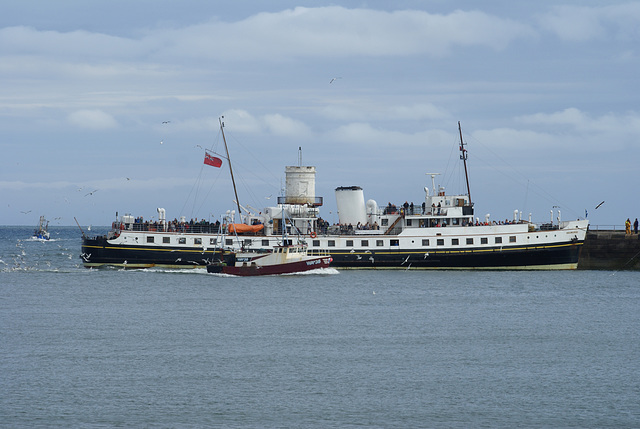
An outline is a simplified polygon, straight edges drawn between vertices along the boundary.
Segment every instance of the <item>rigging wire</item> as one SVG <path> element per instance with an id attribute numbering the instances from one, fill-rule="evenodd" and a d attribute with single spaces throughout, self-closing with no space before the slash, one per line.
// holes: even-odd
<path id="1" fill-rule="evenodd" d="M 202 163 L 199 173 L 190 191 L 187 195 L 181 211 L 183 214 L 193 195 L 193 199 L 190 217 L 193 218 L 194 214 L 201 212 L 214 188 L 219 181 L 223 174 L 226 174 L 226 169 L 219 169 L 218 173 L 200 201 L 200 205 L 196 207 L 200 193 L 206 179 L 204 172 L 206 165 Z M 234 175 L 241 184 L 249 200 L 255 205 L 263 204 L 263 201 L 255 194 L 254 189 L 245 178 L 252 176 L 258 181 L 267 185 L 274 189 L 273 195 L 279 193 L 279 188 L 274 185 L 257 174 L 255 169 L 247 167 L 235 157 L 233 161 L 234 169 L 242 173 Z M 275 179 L 278 184 L 282 181 L 277 177 L 254 155 L 253 151 L 250 150 L 231 134 L 227 131 L 226 136 L 233 141 L 234 146 L 240 147 L 247 153 L 249 153 L 253 160 L 258 164 L 270 175 Z M 229 162 L 228 158 L 217 150 L 221 144 L 221 132 L 219 128 L 216 137 L 212 143 L 210 149 L 204 149 L 209 152 L 221 157 Z"/>
<path id="2" fill-rule="evenodd" d="M 198 198 L 200 187 L 203 182 L 203 175 L 205 164 L 202 162 L 199 173 L 186 197 L 180 213 L 181 217 L 185 211 L 185 210 L 191 199 L 191 197 L 194 193 L 193 201 L 189 217 L 193 219 L 195 213 L 200 212 L 206 200 L 206 197 L 196 212 L 196 205 Z M 211 145 L 211 149 L 202 148 L 207 152 L 211 152 L 218 155 L 216 149 L 220 142 L 220 131 L 219 129 L 217 135 Z M 221 171 L 219 171 L 207 193 L 207 197 L 214 185 L 215 186 L 221 175 Z M 198 145 L 195 146 L 203 148 Z"/>
<path id="3" fill-rule="evenodd" d="M 480 151 L 474 152 L 476 158 L 484 163 L 495 171 L 505 176 L 522 187 L 527 188 L 525 198 L 528 198 L 530 179 L 519 170 L 512 165 L 471 134 L 466 134 L 467 138 L 471 138 L 488 152 L 492 155 L 493 159 L 497 159 L 506 165 L 512 171 L 509 173 L 504 171 L 496 166 L 486 159 L 479 155 Z M 564 206 L 558 199 L 543 188 L 534 182 L 530 182 L 533 186 L 532 192 L 552 204 L 560 207 L 564 207 L 576 217 L 580 217 L 576 211 L 567 206 Z"/>
<path id="4" fill-rule="evenodd" d="M 455 155 L 459 149 L 460 144 L 456 137 L 451 147 L 448 160 L 443 175 L 443 180 L 442 185 L 446 187 L 450 186 L 454 189 L 463 189 L 464 172 Z M 464 192 L 466 194 L 466 187 Z"/>
<path id="5" fill-rule="evenodd" d="M 247 167 L 243 164 L 234 159 L 234 166 L 238 166 L 240 167 L 239 171 L 241 171 L 245 174 L 238 174 L 236 178 L 240 181 L 250 200 L 255 205 L 264 204 L 255 193 L 252 186 L 250 186 L 246 178 L 252 176 L 256 181 L 266 185 L 274 190 L 271 194 L 275 195 L 279 193 L 279 188 L 273 185 L 273 183 L 280 183 L 281 180 L 268 169 L 260 159 L 255 156 L 254 151 L 250 150 L 231 133 L 231 135 L 227 130 L 226 135 L 228 140 L 233 140 L 234 144 L 243 149 L 263 170 L 275 180 L 270 182 L 263 177 L 256 174 L 256 169 Z"/>

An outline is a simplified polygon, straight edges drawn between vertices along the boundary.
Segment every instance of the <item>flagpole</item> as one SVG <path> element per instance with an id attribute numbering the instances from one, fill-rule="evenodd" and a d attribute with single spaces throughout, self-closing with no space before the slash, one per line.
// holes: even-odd
<path id="1" fill-rule="evenodd" d="M 238 214 L 242 223 L 242 214 L 240 206 L 238 197 L 237 190 L 231 164 L 228 148 L 223 128 L 225 124 L 221 120 L 221 118 L 219 118 L 221 132 L 224 144 L 228 162 L 231 177 L 235 196 L 235 200 L 237 205 L 238 210 Z"/>

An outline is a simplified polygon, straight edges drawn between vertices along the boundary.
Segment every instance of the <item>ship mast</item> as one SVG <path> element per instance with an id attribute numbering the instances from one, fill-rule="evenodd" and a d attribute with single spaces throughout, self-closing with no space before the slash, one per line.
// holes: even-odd
<path id="1" fill-rule="evenodd" d="M 223 128 L 224 128 L 224 124 L 221 119 L 224 117 L 220 118 L 219 119 L 221 132 L 224 144 L 228 162 L 231 177 L 235 196 L 235 201 L 237 205 L 238 210 L 238 214 L 240 217 L 240 221 L 242 221 L 242 214 L 240 206 L 238 197 L 237 190 L 231 164 L 228 148 Z"/>
<path id="2" fill-rule="evenodd" d="M 471 197 L 470 190 L 468 173 L 466 159 L 467 161 L 467 150 L 464 148 L 465 144 L 462 137 L 462 134 L 460 121 L 458 121 L 460 140 L 460 150 L 461 152 L 460 159 L 463 160 L 467 188 L 469 199 L 469 203 L 471 206 Z"/>

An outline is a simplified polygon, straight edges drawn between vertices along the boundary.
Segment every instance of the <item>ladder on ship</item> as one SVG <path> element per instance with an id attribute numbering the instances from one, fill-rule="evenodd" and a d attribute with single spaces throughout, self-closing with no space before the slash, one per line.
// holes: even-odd
<path id="1" fill-rule="evenodd" d="M 398 215 L 398 217 L 392 224 L 385 232 L 384 235 L 391 235 L 396 233 L 395 230 L 396 225 L 403 219 L 403 216 L 402 215 Z M 399 232 L 401 231 L 396 231 Z"/>

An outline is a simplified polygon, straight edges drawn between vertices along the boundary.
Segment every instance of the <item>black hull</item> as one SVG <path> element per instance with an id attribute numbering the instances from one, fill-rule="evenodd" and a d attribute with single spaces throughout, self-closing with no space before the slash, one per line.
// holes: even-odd
<path id="1" fill-rule="evenodd" d="M 333 260 L 331 266 L 337 268 L 360 269 L 576 269 L 583 242 L 577 241 L 545 245 L 455 250 L 442 250 L 432 251 L 401 249 L 370 251 L 358 251 L 334 250 L 329 253 Z M 205 249 L 189 247 L 137 246 L 113 245 L 108 243 L 104 237 L 93 239 L 84 238 L 81 256 L 84 266 L 89 268 L 107 265 L 134 268 L 160 267 L 183 268 L 206 267 L 210 262 L 221 259 L 220 249 L 210 248 Z"/>
<path id="2" fill-rule="evenodd" d="M 160 267 L 183 268 L 203 267 L 211 262 L 220 258 L 220 249 L 214 248 L 208 248 L 204 251 L 202 248 L 182 247 L 140 246 L 112 245 L 103 237 L 83 239 L 82 252 L 80 256 L 83 261 L 83 265 L 88 268 L 104 266 L 115 266 L 127 268 L 141 268 Z"/>
<path id="3" fill-rule="evenodd" d="M 578 263 L 582 242 L 569 242 L 567 243 L 544 246 L 517 247 L 511 248 L 500 247 L 471 250 L 460 250 L 420 251 L 404 249 L 364 252 L 331 252 L 333 260 L 332 266 L 338 268 L 363 269 L 576 269 Z"/>

